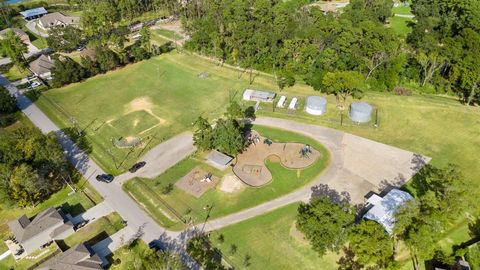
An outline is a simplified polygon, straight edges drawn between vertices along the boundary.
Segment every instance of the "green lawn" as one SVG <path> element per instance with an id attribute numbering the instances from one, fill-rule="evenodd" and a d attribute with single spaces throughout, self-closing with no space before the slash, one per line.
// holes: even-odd
<path id="1" fill-rule="evenodd" d="M 338 268 L 336 263 L 341 256 L 340 254 L 328 253 L 322 257 L 313 251 L 308 243 L 303 240 L 293 237 L 290 232 L 295 221 L 298 204 L 292 204 L 263 215 L 222 229 L 213 233 L 210 238 L 216 247 L 220 249 L 224 257 L 237 269 L 245 269 L 243 262 L 245 255 L 251 256 L 251 264 L 247 269 L 256 269 L 260 270 L 275 269 L 322 269 L 326 270 Z M 238 247 L 237 252 L 233 255 L 229 252 L 232 244 Z M 218 237 L 221 233 L 224 237 L 224 243 L 219 243 Z"/>
<path id="2" fill-rule="evenodd" d="M 392 13 L 395 14 L 410 15 L 412 14 L 411 9 L 411 7 L 407 5 L 400 5 L 400 6 L 392 8 Z"/>
<path id="3" fill-rule="evenodd" d="M 156 29 L 152 31 L 153 33 L 153 35 L 158 35 L 174 40 L 180 40 L 184 38 L 184 37 L 180 35 L 173 31 L 166 29 Z"/>
<path id="4" fill-rule="evenodd" d="M 9 70 L 2 74 L 9 80 L 13 82 L 19 80 L 28 76 L 32 74 L 31 73 L 28 69 L 21 70 L 17 67 L 16 66 L 12 66 Z"/>
<path id="5" fill-rule="evenodd" d="M 55 244 L 51 244 L 48 248 L 36 251 L 29 255 L 30 256 L 36 256 L 42 254 L 42 255 L 37 258 L 33 259 L 29 259 L 25 258 L 20 260 L 16 262 L 13 257 L 14 256 L 10 256 L 0 262 L 0 269 L 8 269 L 23 270 L 28 269 L 34 265 L 36 263 L 49 256 L 53 253 L 60 250 L 58 248 Z M 43 254 L 44 251 L 48 251 L 44 253 Z"/>
<path id="6" fill-rule="evenodd" d="M 123 220 L 120 215 L 115 212 L 108 215 L 95 220 L 88 224 L 84 227 L 80 229 L 65 239 L 64 238 L 63 244 L 67 247 L 72 247 L 78 244 L 83 243 L 87 243 L 87 245 L 91 246 L 95 244 L 120 230 L 124 227 Z"/>
<path id="7" fill-rule="evenodd" d="M 204 61 L 191 61 L 197 57 L 182 54 L 172 53 L 158 57 L 89 79 L 84 82 L 57 89 L 49 90 L 37 100 L 36 104 L 55 122 L 62 127 L 71 126 L 73 117 L 81 128 L 86 128 L 87 137 L 93 148 L 92 158 L 108 171 L 117 174 L 130 166 L 137 159 L 139 154 L 146 151 L 138 149 L 128 155 L 129 149 L 118 149 L 112 146 L 112 139 L 121 137 L 136 136 L 148 140 L 153 138 L 147 150 L 164 140 L 187 129 L 191 129 L 192 123 L 200 115 L 211 118 L 217 117 L 222 114 L 225 106 L 234 90 L 240 90 L 248 87 L 248 82 L 245 78 L 239 79 L 231 79 L 236 75 L 222 72 L 221 68 Z M 137 114 L 141 111 L 145 117 L 148 112 L 148 117 L 136 122 L 132 120 L 132 113 Z M 203 71 L 210 71 L 210 77 L 205 79 L 198 78 L 197 74 Z M 154 128 L 141 130 L 149 125 Z"/>
<path id="8" fill-rule="evenodd" d="M 135 265 L 135 261 L 139 259 L 140 254 L 148 250 L 150 248 L 142 241 L 137 241 L 133 247 L 129 247 L 125 246 L 115 251 L 110 258 L 112 262 L 119 260 L 119 264 L 114 263 L 108 268 L 111 270 L 127 270 L 136 269 Z"/>
<path id="9" fill-rule="evenodd" d="M 401 17 L 395 16 L 391 16 L 393 17 L 388 18 L 389 23 L 389 27 L 390 27 L 400 36 L 404 38 L 408 37 L 407 36 L 412 30 L 408 25 L 408 23 L 412 21 L 414 19 Z"/>
<path id="10" fill-rule="evenodd" d="M 253 126 L 258 131 L 263 135 L 277 142 L 299 142 L 309 144 L 321 152 L 321 158 L 314 165 L 300 171 L 287 169 L 278 163 L 267 161 L 266 163 L 273 176 L 273 181 L 264 187 L 256 188 L 247 186 L 241 191 L 229 194 L 221 191 L 217 188 L 209 190 L 198 199 L 175 187 L 173 191 L 166 195 L 162 194 L 162 187 L 170 183 L 174 184 L 178 180 L 190 172 L 193 168 L 200 166 L 220 178 L 224 174 L 201 162 L 199 158 L 193 157 L 182 161 L 155 179 L 132 179 L 123 186 L 160 224 L 180 228 L 179 219 L 189 220 L 191 217 L 196 224 L 202 222 L 206 215 L 204 206 L 209 205 L 214 206 L 211 212 L 211 218 L 219 217 L 251 207 L 288 193 L 306 184 L 321 172 L 328 165 L 328 151 L 315 140 L 295 133 L 259 126 Z M 175 219 L 169 220 L 162 211 Z"/>

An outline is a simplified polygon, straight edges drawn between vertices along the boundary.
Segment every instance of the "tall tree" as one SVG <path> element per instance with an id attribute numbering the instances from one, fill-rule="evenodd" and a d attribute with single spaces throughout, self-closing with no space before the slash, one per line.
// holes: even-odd
<path id="1" fill-rule="evenodd" d="M 18 110 L 15 98 L 11 95 L 9 91 L 7 90 L 2 86 L 0 86 L 0 114 L 3 113 L 12 113 Z"/>
<path id="2" fill-rule="evenodd" d="M 46 38 L 48 46 L 55 51 L 62 52 L 71 52 L 78 48 L 82 43 L 83 39 L 82 35 L 83 35 L 82 31 L 79 28 L 68 25 L 69 26 L 63 27 L 58 26 L 49 30 L 49 36 Z"/>
<path id="3" fill-rule="evenodd" d="M 6 33 L 4 38 L 0 42 L 1 47 L 4 54 L 11 59 L 12 62 L 20 69 L 24 69 L 27 65 L 27 61 L 24 56 L 28 51 L 27 45 L 23 43 L 19 37 L 11 30 Z"/>
<path id="4" fill-rule="evenodd" d="M 213 132 L 213 144 L 218 150 L 222 152 L 230 155 L 235 156 L 243 150 L 245 141 L 244 140 L 243 132 L 237 121 L 232 119 L 218 119 L 215 124 L 215 128 Z"/>
<path id="5" fill-rule="evenodd" d="M 359 73 L 354 71 L 340 71 L 338 72 L 330 72 L 326 74 L 323 78 L 324 91 L 329 94 L 335 94 L 337 101 L 337 106 L 344 108 L 346 100 L 350 95 L 354 98 L 362 98 L 365 87 L 364 80 L 363 76 Z"/>
<path id="6" fill-rule="evenodd" d="M 347 240 L 348 233 L 354 221 L 354 214 L 352 208 L 348 205 L 341 205 L 333 203 L 328 197 L 323 196 L 313 200 L 308 204 L 303 203 L 298 207 L 297 221 L 296 225 L 299 230 L 304 233 L 306 237 L 312 245 L 313 249 L 321 255 L 325 254 L 327 250 L 334 251 L 339 251 Z"/>
<path id="7" fill-rule="evenodd" d="M 194 144 L 201 150 L 208 150 L 213 148 L 213 131 L 212 127 L 208 121 L 208 120 L 202 117 L 198 117 L 198 118 L 195 123 L 196 129 L 193 136 Z"/>

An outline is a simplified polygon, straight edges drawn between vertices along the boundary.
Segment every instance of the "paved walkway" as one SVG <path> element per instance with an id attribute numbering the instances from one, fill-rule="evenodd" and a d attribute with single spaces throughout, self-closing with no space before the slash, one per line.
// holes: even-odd
<path id="1" fill-rule="evenodd" d="M 220 218 L 207 222 L 204 230 L 209 231 L 216 230 L 265 213 L 289 204 L 300 201 L 308 201 L 316 193 L 328 193 L 338 199 L 347 199 L 354 204 L 360 204 L 364 202 L 364 196 L 371 191 L 381 191 L 389 186 L 401 186 L 407 181 L 423 166 L 430 161 L 430 157 L 424 157 L 411 152 L 329 128 L 301 123 L 282 119 L 262 117 L 256 120 L 255 124 L 263 125 L 293 131 L 311 137 L 324 145 L 330 153 L 330 164 L 323 173 L 309 185 L 281 197 L 251 208 Z"/>
<path id="2" fill-rule="evenodd" d="M 146 161 L 146 165 L 135 173 L 131 173 L 127 172 L 115 178 L 114 182 L 121 185 L 126 181 L 134 177 L 154 178 L 166 171 L 166 170 L 192 154 L 196 149 L 193 144 L 193 134 L 190 132 L 185 132 L 174 137 L 158 145 L 149 151 L 142 157 L 138 160 Z"/>
<path id="3" fill-rule="evenodd" d="M 0 256 L 0 261 L 6 258 L 11 255 L 11 251 L 9 250 L 6 251 L 2 254 Z"/>
<path id="4" fill-rule="evenodd" d="M 114 211 L 107 203 L 103 202 L 102 202 L 82 213 L 70 219 L 71 222 L 75 225 L 87 220 L 91 222 L 92 221 L 107 215 L 113 212 Z"/>

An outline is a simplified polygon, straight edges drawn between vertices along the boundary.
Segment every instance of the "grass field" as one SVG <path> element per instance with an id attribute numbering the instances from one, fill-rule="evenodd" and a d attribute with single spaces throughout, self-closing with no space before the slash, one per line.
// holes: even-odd
<path id="1" fill-rule="evenodd" d="M 321 153 L 321 157 L 314 165 L 302 170 L 290 170 L 277 163 L 267 161 L 266 163 L 273 176 L 273 181 L 264 187 L 256 188 L 246 186 L 240 191 L 229 194 L 219 190 L 219 186 L 206 192 L 198 199 L 175 187 L 173 191 L 166 195 L 162 193 L 162 188 L 169 183 L 173 184 L 186 175 L 194 168 L 198 166 L 220 178 L 227 172 L 221 172 L 203 163 L 200 158 L 194 157 L 182 161 L 155 179 L 132 179 L 123 186 L 160 224 L 177 229 L 182 227 L 180 219 L 188 220 L 192 218 L 195 223 L 201 223 L 205 218 L 207 212 L 203 209 L 207 205 L 213 205 L 210 215 L 212 219 L 251 207 L 288 193 L 306 184 L 321 172 L 328 165 L 328 152 L 322 145 L 310 138 L 290 132 L 259 126 L 253 126 L 258 131 L 263 135 L 277 142 L 297 142 L 309 144 Z M 171 220 L 165 217 L 165 212 L 175 219 Z"/>
<path id="2" fill-rule="evenodd" d="M 86 129 L 87 137 L 93 148 L 92 157 L 107 171 L 117 174 L 125 169 L 135 161 L 142 152 L 139 148 L 128 156 L 128 149 L 118 149 L 112 146 L 111 139 L 120 137 L 137 136 L 146 140 L 154 138 L 147 148 L 153 147 L 164 139 L 191 128 L 193 121 L 200 115 L 212 118 L 221 115 L 226 104 L 234 91 L 241 90 L 248 86 L 248 81 L 244 79 L 231 79 L 236 77 L 235 73 L 231 74 L 220 72 L 221 68 L 204 61 L 192 61 L 192 56 L 175 53 L 158 57 L 89 79 L 84 82 L 59 89 L 54 89 L 47 92 L 37 100 L 36 104 L 53 120 L 61 127 L 68 127 L 73 125 L 73 119 L 80 128 Z M 136 117 L 130 113 L 140 113 L 144 115 L 149 114 L 148 119 L 144 118 L 137 122 L 131 120 Z M 198 78 L 197 74 L 203 71 L 210 71 L 210 77 L 205 79 Z M 152 125 L 152 129 L 147 129 L 147 125 Z"/>
<path id="3" fill-rule="evenodd" d="M 236 269 L 256 269 L 260 270 L 275 269 L 337 269 L 336 261 L 342 256 L 340 254 L 328 253 L 324 256 L 320 257 L 313 251 L 308 243 L 303 240 L 293 237 L 290 232 L 295 221 L 298 204 L 292 204 L 255 218 L 222 229 L 213 233 L 210 237 L 215 246 L 221 250 L 223 255 L 231 262 Z M 252 257 L 250 261 L 251 265 L 247 268 L 244 267 L 243 260 L 247 254 Z M 232 244 L 238 247 L 237 252 L 233 255 L 229 252 Z M 218 242 L 218 237 L 221 233 L 224 237 L 224 243 Z"/>
<path id="4" fill-rule="evenodd" d="M 408 25 L 409 22 L 413 22 L 411 18 L 407 18 L 395 16 L 391 16 L 393 17 L 388 18 L 389 23 L 389 27 L 391 27 L 400 37 L 404 38 L 408 37 L 407 36 L 412 30 Z"/>

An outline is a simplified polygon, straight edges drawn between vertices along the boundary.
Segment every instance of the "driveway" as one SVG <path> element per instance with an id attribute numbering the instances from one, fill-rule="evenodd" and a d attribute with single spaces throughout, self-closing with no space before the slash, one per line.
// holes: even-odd
<path id="1" fill-rule="evenodd" d="M 153 178 L 161 174 L 174 165 L 193 153 L 196 149 L 193 143 L 193 134 L 190 132 L 185 132 L 174 137 L 158 145 L 146 153 L 139 161 L 145 161 L 146 165 L 135 173 L 131 173 L 127 172 L 115 178 L 114 182 L 121 185 L 126 181 L 134 177 Z"/>
<path id="2" fill-rule="evenodd" d="M 300 201 L 308 202 L 314 193 L 334 192 L 335 197 L 348 199 L 353 204 L 364 204 L 364 198 L 370 191 L 379 192 L 389 187 L 400 187 L 406 182 L 431 159 L 421 155 L 333 129 L 324 127 L 275 118 L 260 117 L 254 123 L 287 130 L 308 136 L 318 141 L 326 147 L 330 153 L 330 163 L 325 171 L 309 185 L 279 198 L 275 199 L 252 208 L 241 211 L 228 216 L 209 221 L 205 227 L 207 231 L 215 230 L 262 214 L 292 203 Z"/>
<path id="3" fill-rule="evenodd" d="M 49 35 L 46 33 L 41 32 L 36 29 L 36 24 L 37 26 L 38 19 L 37 19 L 30 21 L 26 23 L 26 28 L 27 26 L 28 30 L 37 35 L 44 37 L 48 37 Z"/>
<path id="4" fill-rule="evenodd" d="M 107 203 L 103 202 L 76 216 L 69 219 L 74 225 L 76 225 L 84 221 L 92 221 L 107 215 L 113 212 L 114 211 Z"/>

